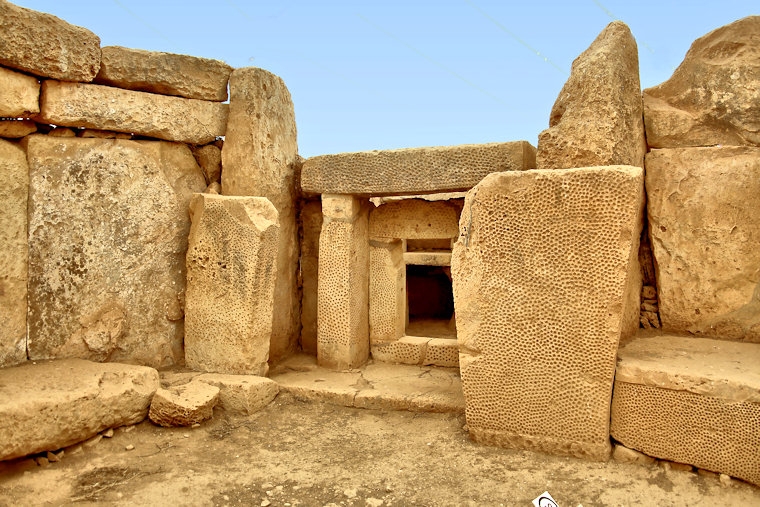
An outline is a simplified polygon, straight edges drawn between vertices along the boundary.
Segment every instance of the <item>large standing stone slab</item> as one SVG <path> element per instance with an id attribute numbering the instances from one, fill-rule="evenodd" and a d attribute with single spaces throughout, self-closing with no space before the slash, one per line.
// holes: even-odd
<path id="1" fill-rule="evenodd" d="M 318 294 L 318 362 L 320 366 L 336 369 L 354 368 L 364 364 L 369 356 L 368 303 L 368 274 L 369 262 L 367 206 L 361 200 L 351 196 L 335 195 L 322 195 L 323 224 L 320 239 Z"/>
<path id="2" fill-rule="evenodd" d="M 0 186 L 0 368 L 26 361 L 27 265 L 28 258 L 27 235 L 27 199 L 29 184 L 26 154 L 19 146 L 8 141 L 0 140 L 0 178 L 3 182 Z"/>
<path id="3" fill-rule="evenodd" d="M 54 16 L 16 6 L 4 0 L 0 0 L 0 17 L 3 29 L 0 33 L 0 64 L 25 71 L 40 76 L 69 81 L 89 82 L 97 75 L 100 65 L 100 38 L 87 29 L 70 24 Z"/>
<path id="4" fill-rule="evenodd" d="M 227 101 L 227 86 L 232 67 L 220 61 L 192 56 L 127 48 L 116 46 L 103 47 L 100 70 L 94 81 L 95 83 L 133 90 L 211 101 Z"/>
<path id="5" fill-rule="evenodd" d="M 643 158 L 646 151 L 642 113 L 643 108 L 640 87 L 637 45 L 627 25 L 620 21 L 614 21 L 605 28 L 587 50 L 582 53 L 573 63 L 570 77 L 561 91 L 552 109 L 548 129 L 539 134 L 536 162 L 539 169 L 547 169 L 615 165 L 621 164 L 643 167 Z"/>
<path id="6" fill-rule="evenodd" d="M 296 176 L 300 162 L 297 152 L 297 141 L 294 109 L 290 94 L 282 79 L 260 68 L 235 69 L 230 77 L 230 112 L 228 131 L 222 151 L 223 172 L 222 177 L 222 194 L 227 195 L 256 196 L 266 197 L 273 203 L 279 215 L 280 235 L 276 267 L 277 275 L 274 304 L 276 310 L 273 324 L 270 355 L 271 361 L 276 361 L 296 350 L 300 333 L 300 299 L 297 280 L 299 248 L 296 202 Z"/>
<path id="7" fill-rule="evenodd" d="M 686 332 L 723 338 L 760 342 L 760 198 L 760 148 L 748 147 L 654 149 L 646 158 L 646 182 L 650 231 L 655 262 L 660 316 L 663 329 L 674 332 Z"/>
<path id="8" fill-rule="evenodd" d="M 279 229 L 276 209 L 266 198 L 223 196 L 208 194 L 196 194 L 190 204 L 192 220 L 187 257 L 187 283 L 185 333 L 185 356 L 187 365 L 193 369 L 218 373 L 266 375 L 272 329 L 275 267 Z"/>
<path id="9" fill-rule="evenodd" d="M 637 256 L 643 204 L 643 169 L 627 166 L 491 174 L 468 194 L 460 222 L 460 236 L 452 254 L 452 272 L 462 380 L 466 403 L 466 417 L 471 437 L 480 442 L 606 460 L 609 454 L 609 408 L 618 342 L 622 334 L 635 332 L 638 325 L 638 300 L 628 301 L 628 286 L 636 282 L 638 271 Z"/>
<path id="10" fill-rule="evenodd" d="M 319 240 L 323 221 L 320 201 L 307 201 L 301 208 L 302 239 L 301 246 L 301 280 L 302 290 L 301 313 L 301 349 L 306 353 L 316 356 L 317 352 L 318 300 L 318 284 Z"/>
<path id="11" fill-rule="evenodd" d="M 760 37 L 760 16 L 750 16 L 715 30 L 696 40 L 692 45 L 681 64 L 667 81 L 654 87 L 644 90 L 644 112 L 648 145 L 654 148 L 667 148 L 724 145 L 749 145 L 760 146 L 760 75 Z"/>
<path id="12" fill-rule="evenodd" d="M 33 77 L 0 67 L 0 117 L 8 117 L 12 118 L 21 117 L 26 117 L 39 112 L 39 104 L 40 86 L 37 80 Z"/>
<path id="13" fill-rule="evenodd" d="M 535 167 L 535 148 L 525 141 L 516 142 L 374 151 L 325 155 L 310 158 L 305 161 L 302 173 L 301 186 L 303 191 L 322 194 L 326 193 L 371 196 L 410 195 L 469 190 L 484 177 L 493 172 L 530 169 Z"/>
<path id="14" fill-rule="evenodd" d="M 13 368 L 0 369 L 0 460 L 10 459 L 42 451 L 53 451 L 87 439 L 108 428 L 139 423 L 146 418 L 151 400 L 159 385 L 158 371 L 148 367 L 109 363 L 102 364 L 78 359 L 67 359 L 26 365 Z"/>
<path id="15" fill-rule="evenodd" d="M 183 313 L 185 290 L 185 256 L 190 223 L 188 206 L 192 193 L 205 189 L 204 178 L 187 146 L 163 142 L 50 137 L 35 135 L 28 138 L 28 157 L 30 169 L 29 216 L 29 354 L 31 359 L 75 356 L 101 361 L 122 361 L 159 367 L 182 361 Z"/>
<path id="16" fill-rule="evenodd" d="M 193 144 L 206 144 L 225 134 L 228 110 L 227 104 L 120 89 L 99 85 L 50 81 L 45 81 L 42 86 L 40 113 L 37 121 L 62 126 L 81 127 L 130 133 L 172 141 L 178 141 Z"/>

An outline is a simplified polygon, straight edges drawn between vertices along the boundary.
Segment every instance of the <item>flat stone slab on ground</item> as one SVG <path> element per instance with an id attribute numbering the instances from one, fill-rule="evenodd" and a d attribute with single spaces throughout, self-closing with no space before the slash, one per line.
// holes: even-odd
<path id="1" fill-rule="evenodd" d="M 205 383 L 219 388 L 219 407 L 230 413 L 245 415 L 253 414 L 263 408 L 275 398 L 279 392 L 279 385 L 269 378 L 251 375 L 233 375 L 208 373 L 196 377 L 195 381 Z"/>
<path id="2" fill-rule="evenodd" d="M 202 422 L 212 417 L 214 407 L 218 400 L 219 388 L 209 384 L 193 380 L 189 383 L 166 389 L 158 388 L 151 402 L 149 414 L 150 421 L 158 425 L 167 427 L 188 426 Z"/>
<path id="3" fill-rule="evenodd" d="M 26 364 L 17 367 L 0 369 L 0 461 L 43 451 L 53 451 L 85 440 L 108 428 L 136 424 L 146 418 L 151 399 L 159 386 L 158 371 L 148 367 L 110 363 L 97 363 L 79 359 L 60 360 Z"/>

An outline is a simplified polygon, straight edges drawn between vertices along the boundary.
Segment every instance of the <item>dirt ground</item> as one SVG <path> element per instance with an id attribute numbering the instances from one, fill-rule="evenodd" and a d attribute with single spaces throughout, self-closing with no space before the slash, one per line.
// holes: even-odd
<path id="1" fill-rule="evenodd" d="M 29 458 L 0 464 L 0 506 L 90 504 L 97 505 L 252 506 L 392 506 L 531 505 L 531 500 L 548 490 L 561 507 L 626 505 L 687 506 L 739 506 L 760 505 L 760 489 L 735 479 L 726 487 L 714 476 L 615 462 L 597 463 L 483 446 L 470 441 L 463 429 L 464 417 L 457 415 L 357 409 L 299 400 L 283 393 L 265 409 L 248 418 L 230 417 L 218 410 L 213 419 L 196 428 L 160 428 L 146 421 L 132 428 L 118 428 L 113 436 L 77 453 L 71 447 L 60 461 L 42 467 Z"/>

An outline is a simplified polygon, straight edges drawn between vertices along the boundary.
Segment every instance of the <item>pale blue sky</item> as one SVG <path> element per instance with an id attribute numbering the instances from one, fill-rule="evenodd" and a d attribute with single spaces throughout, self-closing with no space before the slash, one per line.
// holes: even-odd
<path id="1" fill-rule="evenodd" d="M 300 153 L 304 156 L 351 151 L 520 140 L 536 143 L 538 133 L 548 126 L 549 112 L 569 72 L 571 63 L 612 19 L 621 19 L 630 26 L 639 46 L 642 87 L 654 86 L 670 77 L 694 39 L 718 27 L 760 11 L 757 0 L 690 1 L 652 0 L 600 0 L 511 2 L 490 0 L 278 1 L 213 0 L 15 0 L 18 5 L 53 14 L 72 23 L 87 27 L 101 37 L 102 44 L 187 54 L 220 59 L 235 67 L 259 66 L 284 78 L 295 103 Z"/>

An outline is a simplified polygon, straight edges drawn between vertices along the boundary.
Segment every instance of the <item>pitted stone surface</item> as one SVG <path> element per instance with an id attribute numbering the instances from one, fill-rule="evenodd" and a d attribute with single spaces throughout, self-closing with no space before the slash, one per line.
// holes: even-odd
<path id="1" fill-rule="evenodd" d="M 380 196 L 387 195 L 419 194 L 468 190 L 488 174 L 493 172 L 523 170 L 535 167 L 535 148 L 525 141 L 516 142 L 374 151 L 325 155 L 310 158 L 305 161 L 302 172 L 301 187 L 306 192 Z"/>
<path id="2" fill-rule="evenodd" d="M 276 209 L 267 199 L 260 197 L 243 197 L 196 194 L 190 204 L 192 221 L 187 254 L 187 287 L 185 319 L 185 357 L 187 365 L 193 369 L 218 373 L 266 375 L 272 329 L 275 262 L 279 229 Z"/>
<path id="3" fill-rule="evenodd" d="M 227 104 L 120 89 L 100 85 L 49 81 L 44 81 L 42 87 L 39 121 L 61 126 L 81 127 L 137 134 L 150 137 L 193 144 L 206 144 L 225 134 L 228 112 Z"/>
<path id="4" fill-rule="evenodd" d="M 638 324 L 638 304 L 632 319 L 626 319 L 626 292 L 638 272 L 637 256 L 643 203 L 643 170 L 626 166 L 492 174 L 468 193 L 460 223 L 460 235 L 451 258 L 460 362 L 469 431 L 477 441 L 603 460 L 609 456 L 609 407 L 618 342 L 622 334 L 634 332 Z"/>
<path id="5" fill-rule="evenodd" d="M 101 66 L 94 82 L 125 89 L 196 99 L 222 102 L 227 100 L 227 86 L 232 67 L 221 61 L 185 55 L 150 51 L 114 46 L 102 47 Z"/>
<path id="6" fill-rule="evenodd" d="M 204 382 L 192 381 L 188 383 L 167 389 L 159 388 L 153 397 L 148 415 L 151 421 L 156 424 L 164 427 L 191 426 L 209 419 L 213 416 L 213 409 L 218 401 L 220 388 Z"/>
<path id="7" fill-rule="evenodd" d="M 426 356 L 427 348 L 430 338 L 417 337 L 413 336 L 405 336 L 397 340 L 384 343 L 377 343 L 373 342 L 371 348 L 371 353 L 374 360 L 383 362 L 414 365 L 418 365 L 422 364 Z"/>
<path id="8" fill-rule="evenodd" d="M 39 104 L 40 86 L 37 80 L 33 77 L 0 67 L 0 117 L 6 117 L 10 118 L 25 117 L 27 118 L 31 115 L 39 112 Z"/>
<path id="9" fill-rule="evenodd" d="M 19 367 L 0 369 L 0 461 L 47 450 L 54 451 L 87 439 L 108 428 L 139 423 L 146 418 L 151 399 L 159 386 L 158 371 L 148 367 L 109 363 L 98 363 L 77 359 L 66 359 L 34 364 L 30 362 Z"/>
<path id="10" fill-rule="evenodd" d="M 25 151 L 17 145 L 0 139 L 0 177 L 3 183 L 0 187 L 0 262 L 0 368 L 26 361 L 28 256 L 27 235 L 27 207 L 29 184 L 29 171 Z"/>
<path id="11" fill-rule="evenodd" d="M 243 415 L 250 415 L 260 410 L 270 403 L 279 393 L 279 386 L 272 380 L 261 376 L 243 375 L 204 374 L 195 378 L 195 382 L 202 382 L 219 388 L 218 406 L 229 413 Z"/>
<path id="12" fill-rule="evenodd" d="M 0 0 L 0 17 L 3 21 L 3 28 L 0 32 L 0 64 L 9 67 L 25 71 L 35 75 L 68 81 L 90 82 L 97 75 L 100 65 L 100 39 L 93 33 L 87 29 L 70 24 L 54 16 L 16 6 L 4 0 Z"/>
<path id="13" fill-rule="evenodd" d="M 406 320 L 406 268 L 403 261 L 403 248 L 401 240 L 384 241 L 370 240 L 369 289 L 369 324 L 370 342 L 374 344 L 396 340 L 404 335 Z"/>
<path id="14" fill-rule="evenodd" d="M 652 150 L 646 157 L 647 205 L 657 278 L 659 313 L 663 330 L 670 332 L 683 332 L 719 338 L 760 342 L 760 216 L 757 212 L 760 207 L 760 147 L 714 147 Z"/>
<path id="15" fill-rule="evenodd" d="M 30 178 L 29 205 L 29 358 L 34 359 L 61 357 L 79 357 L 102 361 L 125 361 L 157 367 L 170 365 L 182 360 L 185 277 L 185 255 L 190 224 L 188 206 L 192 194 L 205 188 L 203 176 L 187 146 L 165 142 L 64 138 L 35 135 L 30 137 L 27 145 Z"/>
<path id="16" fill-rule="evenodd" d="M 757 84 L 760 80 L 760 16 L 749 16 L 713 31 L 696 40 L 687 53 L 684 60 L 667 81 L 657 86 L 644 90 L 644 113 L 648 144 L 654 148 L 669 148 L 724 145 L 747 145 L 760 146 L 760 90 Z"/>
<path id="17" fill-rule="evenodd" d="M 371 210 L 370 215 L 370 237 L 375 238 L 429 239 L 448 238 L 455 238 L 458 234 L 458 224 L 460 208 L 457 204 L 445 201 L 431 202 L 418 199 L 389 202 Z"/>
<path id="18" fill-rule="evenodd" d="M 552 109 L 548 129 L 540 133 L 536 159 L 538 169 L 552 169 L 615 165 L 620 164 L 642 167 L 646 148 L 642 115 L 643 108 L 640 85 L 637 44 L 626 24 L 620 21 L 614 21 L 605 28 L 587 50 L 573 62 L 570 77 L 561 91 Z"/>
<path id="19" fill-rule="evenodd" d="M 459 367 L 459 347 L 456 339 L 438 338 L 432 338 L 428 343 L 425 358 L 423 364 L 447 367 Z"/>

